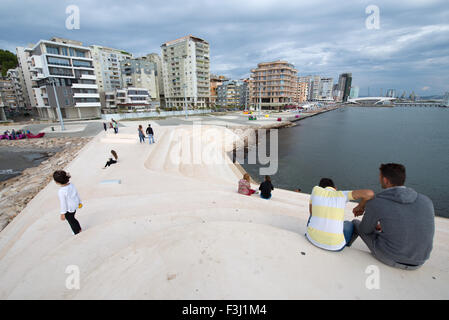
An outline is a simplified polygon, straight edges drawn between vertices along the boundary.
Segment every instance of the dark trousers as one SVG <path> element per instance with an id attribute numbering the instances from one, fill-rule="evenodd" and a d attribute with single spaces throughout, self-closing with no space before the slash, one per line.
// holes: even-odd
<path id="1" fill-rule="evenodd" d="M 74 233 L 74 234 L 78 234 L 81 230 L 81 227 L 78 221 L 77 219 L 76 221 L 75 215 L 76 211 L 74 212 L 67 212 L 65 215 L 66 220 L 67 220 L 70 225 L 71 228 Z"/>
<path id="2" fill-rule="evenodd" d="M 107 167 L 111 165 L 112 164 L 118 163 L 117 162 L 117 161 L 111 158 L 110 157 L 109 161 L 106 162 L 105 167 Z"/>
<path id="3" fill-rule="evenodd" d="M 359 236 L 367 246 L 373 256 L 379 261 L 389 266 L 396 268 L 407 270 L 414 270 L 419 268 L 420 266 L 402 264 L 394 261 L 388 257 L 387 257 L 379 250 L 375 248 L 375 242 L 376 234 L 374 233 L 370 234 L 366 234 L 360 231 L 360 226 L 361 220 L 354 219 L 353 221 L 354 227 L 354 231 L 351 239 L 348 245 L 349 246 L 353 245 L 352 244 L 357 238 Z"/>

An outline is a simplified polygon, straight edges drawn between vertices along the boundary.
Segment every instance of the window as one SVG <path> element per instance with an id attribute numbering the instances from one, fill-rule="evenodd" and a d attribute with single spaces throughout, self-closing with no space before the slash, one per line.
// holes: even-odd
<path id="1" fill-rule="evenodd" d="M 79 50 L 75 50 L 76 56 L 79 57 L 85 57 L 85 52 Z"/>
<path id="2" fill-rule="evenodd" d="M 55 47 L 47 46 L 47 53 L 54 54 L 59 54 L 59 51 L 57 47 Z"/>
<path id="3" fill-rule="evenodd" d="M 53 67 L 49 67 L 49 71 L 51 75 L 69 76 L 73 76 L 71 70 L 69 69 L 57 68 Z"/>
<path id="4" fill-rule="evenodd" d="M 48 56 L 47 59 L 48 64 L 58 65 L 69 66 L 70 66 L 70 63 L 68 59 L 59 58 Z"/>
<path id="5" fill-rule="evenodd" d="M 73 66 L 76 67 L 92 67 L 91 63 L 89 61 L 85 61 L 73 60 L 72 63 L 73 61 Z"/>
<path id="6" fill-rule="evenodd" d="M 68 51 L 66 47 L 61 47 L 61 54 L 67 56 L 68 56 Z"/>

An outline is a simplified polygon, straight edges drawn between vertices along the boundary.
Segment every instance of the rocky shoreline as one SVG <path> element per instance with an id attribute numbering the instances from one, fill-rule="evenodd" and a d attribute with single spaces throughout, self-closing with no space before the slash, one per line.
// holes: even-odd
<path id="1" fill-rule="evenodd" d="M 79 152 L 92 138 L 88 137 L 81 138 L 75 137 L 61 137 L 57 138 L 29 139 L 12 141 L 8 140 L 0 140 L 0 148 L 28 150 L 46 150 L 53 151 L 58 150 L 53 156 L 42 162 L 39 166 L 25 169 L 20 175 L 7 180 L 0 183 L 0 231 L 4 229 L 25 207 L 52 179 L 51 175 L 53 171 L 63 169 L 76 157 Z"/>

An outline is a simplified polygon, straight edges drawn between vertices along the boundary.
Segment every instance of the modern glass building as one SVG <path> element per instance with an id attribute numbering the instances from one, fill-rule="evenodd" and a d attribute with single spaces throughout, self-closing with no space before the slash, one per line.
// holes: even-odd
<path id="1" fill-rule="evenodd" d="M 62 117 L 66 119 L 89 119 L 99 117 L 101 107 L 94 67 L 90 49 L 91 48 L 83 46 L 81 42 L 59 38 L 53 38 L 50 40 L 41 40 L 31 48 L 25 49 L 32 85 L 32 95 L 36 102 L 37 110 L 41 119 L 58 120 L 57 107 L 58 102 L 61 109 Z"/>

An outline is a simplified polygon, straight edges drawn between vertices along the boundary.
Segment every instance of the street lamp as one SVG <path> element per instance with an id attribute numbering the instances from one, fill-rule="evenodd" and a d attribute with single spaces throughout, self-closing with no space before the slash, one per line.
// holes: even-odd
<path id="1" fill-rule="evenodd" d="M 56 92 L 55 85 L 56 81 L 55 78 L 49 78 L 49 81 L 50 83 L 53 87 L 55 98 L 57 106 L 57 111 L 59 119 L 61 126 L 61 131 L 63 131 L 65 130 L 62 115 L 60 108 L 58 97 Z"/>

